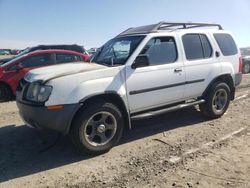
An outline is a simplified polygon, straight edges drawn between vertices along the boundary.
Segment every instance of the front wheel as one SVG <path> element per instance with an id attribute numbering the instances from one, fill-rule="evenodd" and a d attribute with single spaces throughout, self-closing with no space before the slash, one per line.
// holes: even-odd
<path id="1" fill-rule="evenodd" d="M 70 135 L 74 143 L 78 149 L 82 153 L 87 153 L 92 155 L 96 155 L 104 153 L 108 151 L 119 142 L 120 138 L 121 138 L 124 126 L 124 120 L 121 112 L 117 106 L 111 103 L 102 101 L 97 101 L 88 106 L 78 114 L 74 121 L 72 125 L 73 126 Z"/>
<path id="2" fill-rule="evenodd" d="M 216 118 L 220 117 L 225 113 L 228 108 L 230 101 L 231 95 L 229 86 L 225 83 L 215 82 L 209 90 L 205 98 L 206 102 L 205 103 L 200 105 L 200 109 L 203 114 L 208 117 L 212 118 Z"/>

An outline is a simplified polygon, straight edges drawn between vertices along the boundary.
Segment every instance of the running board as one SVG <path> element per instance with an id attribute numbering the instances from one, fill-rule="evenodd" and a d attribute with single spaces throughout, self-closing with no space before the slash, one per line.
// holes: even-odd
<path id="1" fill-rule="evenodd" d="M 206 100 L 202 99 L 197 101 L 181 104 L 180 104 L 176 106 L 166 108 L 154 111 L 150 111 L 140 114 L 135 115 L 133 116 L 132 114 L 131 119 L 132 120 L 138 120 L 151 117 L 155 116 L 169 112 L 175 111 L 178 110 L 192 106 L 200 104 L 206 102 L 204 101 Z"/>

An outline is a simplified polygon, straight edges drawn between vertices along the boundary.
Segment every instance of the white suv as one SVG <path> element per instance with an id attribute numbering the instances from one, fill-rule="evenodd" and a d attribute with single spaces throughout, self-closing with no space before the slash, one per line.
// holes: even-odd
<path id="1" fill-rule="evenodd" d="M 171 111 L 195 105 L 199 105 L 201 112 L 208 117 L 217 118 L 223 115 L 227 109 L 230 101 L 234 99 L 236 85 L 240 84 L 242 77 L 242 63 L 240 52 L 233 39 L 232 35 L 217 24 L 191 23 L 171 23 L 161 22 L 157 24 L 128 29 L 109 41 L 101 47 L 91 60 L 92 63 L 76 63 L 52 66 L 30 71 L 21 82 L 17 95 L 17 103 L 21 116 L 27 124 L 35 127 L 52 129 L 71 136 L 73 141 L 80 151 L 92 154 L 99 154 L 107 151 L 119 142 L 125 125 L 131 128 L 131 120 L 151 117 Z"/>

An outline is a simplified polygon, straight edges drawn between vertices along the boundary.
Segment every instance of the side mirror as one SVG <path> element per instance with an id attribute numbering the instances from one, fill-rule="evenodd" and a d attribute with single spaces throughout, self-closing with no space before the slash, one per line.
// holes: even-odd
<path id="1" fill-rule="evenodd" d="M 147 55 L 141 55 L 137 56 L 134 62 L 131 66 L 132 69 L 135 69 L 141 67 L 149 66 L 149 60 Z"/>
<path id="2" fill-rule="evenodd" d="M 14 68 L 15 71 L 17 72 L 23 69 L 24 68 L 20 65 L 15 65 Z"/>

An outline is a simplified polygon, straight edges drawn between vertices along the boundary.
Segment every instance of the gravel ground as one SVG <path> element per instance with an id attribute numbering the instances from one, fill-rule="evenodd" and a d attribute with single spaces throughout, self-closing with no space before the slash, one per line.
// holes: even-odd
<path id="1" fill-rule="evenodd" d="M 35 130 L 25 126 L 19 117 L 15 102 L 0 103 L 0 187 L 97 187 L 250 187 L 250 123 L 249 119 L 250 101 L 250 75 L 244 75 L 244 79 L 236 94 L 236 100 L 232 102 L 226 114 L 221 118 L 214 120 L 210 120 L 203 117 L 196 108 L 192 108 L 163 115 L 152 119 L 133 122 L 133 130 L 125 132 L 120 144 L 107 153 L 96 157 L 82 156 L 78 154 L 67 136 L 60 136 L 53 132 Z"/>

